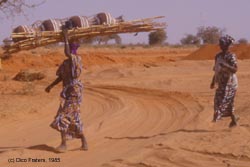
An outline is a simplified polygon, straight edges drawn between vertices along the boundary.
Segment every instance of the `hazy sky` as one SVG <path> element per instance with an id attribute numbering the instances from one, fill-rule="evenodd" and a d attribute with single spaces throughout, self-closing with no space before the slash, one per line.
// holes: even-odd
<path id="1" fill-rule="evenodd" d="M 226 29 L 226 32 L 232 36 L 237 40 L 241 38 L 245 38 L 250 42 L 250 0 L 47 0 L 46 3 L 34 9 L 27 10 L 25 14 L 28 14 L 28 20 L 23 16 L 18 16 L 11 20 L 3 19 L 0 22 L 0 40 L 11 35 L 11 29 L 19 25 L 29 25 L 38 20 L 44 20 L 50 18 L 63 18 L 75 15 L 90 16 L 100 12 L 109 12 L 116 17 L 123 15 L 126 20 L 131 20 L 162 15 L 165 19 L 160 19 L 159 21 L 167 22 L 167 36 L 168 34 L 167 42 L 174 44 L 179 42 L 181 38 L 188 34 L 196 34 L 198 26 L 215 26 Z M 148 43 L 148 33 L 139 33 L 138 37 L 132 34 L 126 35 L 122 35 L 123 42 L 128 43 Z M 37 2 L 40 0 L 28 0 L 32 2 Z"/>

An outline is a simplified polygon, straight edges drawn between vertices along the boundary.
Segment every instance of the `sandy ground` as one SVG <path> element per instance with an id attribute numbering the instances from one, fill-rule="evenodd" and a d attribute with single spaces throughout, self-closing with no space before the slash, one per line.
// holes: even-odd
<path id="1" fill-rule="evenodd" d="M 131 167 L 250 167 L 250 117 L 248 113 L 250 106 L 250 92 L 249 88 L 250 78 L 250 60 L 239 60 L 239 69 L 238 73 L 239 85 L 235 104 L 236 112 L 240 117 L 239 125 L 234 128 L 228 128 L 231 118 L 226 118 L 216 123 L 212 123 L 214 90 L 209 89 L 212 74 L 213 60 L 183 60 L 184 57 L 197 50 L 197 48 L 125 48 L 121 49 L 95 48 L 88 48 L 80 50 L 85 67 L 82 77 L 85 86 L 83 102 L 81 106 L 82 118 L 89 146 L 89 151 L 82 151 L 78 150 L 81 144 L 79 140 L 68 141 L 68 153 L 57 153 L 55 149 L 60 143 L 60 137 L 58 132 L 50 128 L 49 125 L 55 116 L 59 103 L 60 84 L 48 94 L 44 92 L 45 87 L 55 79 L 55 72 L 60 62 L 64 59 L 62 49 L 42 48 L 36 50 L 22 52 L 3 62 L 3 69 L 0 73 L 0 163 L 0 167 Z M 40 71 L 46 74 L 46 78 L 40 81 L 28 82 L 19 82 L 11 79 L 22 69 L 31 69 Z M 33 159 L 43 159 L 47 162 L 29 162 Z M 15 162 L 21 159 L 28 162 Z M 60 162 L 51 162 L 54 160 L 60 160 Z M 9 162 L 14 159 L 15 163 Z"/>

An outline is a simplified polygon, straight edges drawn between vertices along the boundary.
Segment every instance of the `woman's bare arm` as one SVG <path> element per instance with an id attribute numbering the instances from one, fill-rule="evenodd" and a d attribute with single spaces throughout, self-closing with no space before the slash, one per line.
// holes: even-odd
<path id="1" fill-rule="evenodd" d="M 70 49 L 69 45 L 68 32 L 68 31 L 65 27 L 62 31 L 64 39 L 65 44 L 64 48 L 64 52 L 67 57 L 71 57 Z"/>
<path id="2" fill-rule="evenodd" d="M 230 72 L 235 73 L 237 72 L 237 66 L 232 66 L 228 64 L 223 62 L 224 63 L 220 63 L 220 64 L 223 68 L 227 68 Z"/>
<path id="3" fill-rule="evenodd" d="M 63 78 L 60 77 L 56 78 L 48 87 L 47 86 L 45 90 L 48 94 L 52 88 L 63 80 L 61 79 Z"/>

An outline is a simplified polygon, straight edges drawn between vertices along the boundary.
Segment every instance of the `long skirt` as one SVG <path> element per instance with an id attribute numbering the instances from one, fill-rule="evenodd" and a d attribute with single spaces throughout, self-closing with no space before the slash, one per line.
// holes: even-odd
<path id="1" fill-rule="evenodd" d="M 214 120 L 218 120 L 224 117 L 232 116 L 234 112 L 234 100 L 237 88 L 229 85 L 228 85 L 224 88 L 217 88 L 216 91 L 214 99 Z"/>
<path id="2" fill-rule="evenodd" d="M 66 134 L 67 139 L 78 138 L 79 138 L 83 131 L 83 124 L 80 118 L 80 105 L 77 101 L 73 102 L 75 101 L 71 99 L 69 100 L 63 100 L 60 105 L 56 116 L 55 117 L 54 121 L 52 122 L 50 126 L 60 132 L 65 132 Z"/>

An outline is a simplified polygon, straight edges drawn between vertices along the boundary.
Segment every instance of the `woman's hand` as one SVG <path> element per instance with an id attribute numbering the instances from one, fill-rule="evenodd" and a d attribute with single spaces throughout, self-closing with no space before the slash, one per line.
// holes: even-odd
<path id="1" fill-rule="evenodd" d="M 221 67 L 228 67 L 228 64 L 224 62 L 222 62 L 220 63 Z"/>
<path id="2" fill-rule="evenodd" d="M 212 82 L 210 85 L 210 89 L 214 89 L 215 88 L 215 84 Z"/>
<path id="3" fill-rule="evenodd" d="M 63 27 L 62 30 L 63 35 L 67 35 L 68 33 L 68 29 L 65 27 Z"/>
<path id="4" fill-rule="evenodd" d="M 225 70 L 224 71 L 230 70 L 229 71 L 233 73 L 237 72 L 237 66 L 235 67 L 231 66 L 228 64 L 224 62 L 222 62 L 220 63 L 221 67 Z"/>
<path id="5" fill-rule="evenodd" d="M 52 88 L 52 86 L 50 84 L 49 86 L 45 88 L 45 92 L 49 93 Z"/>
<path id="6" fill-rule="evenodd" d="M 63 80 L 61 79 L 63 78 L 59 77 L 55 79 L 49 86 L 45 88 L 45 92 L 49 93 L 52 88 Z"/>

